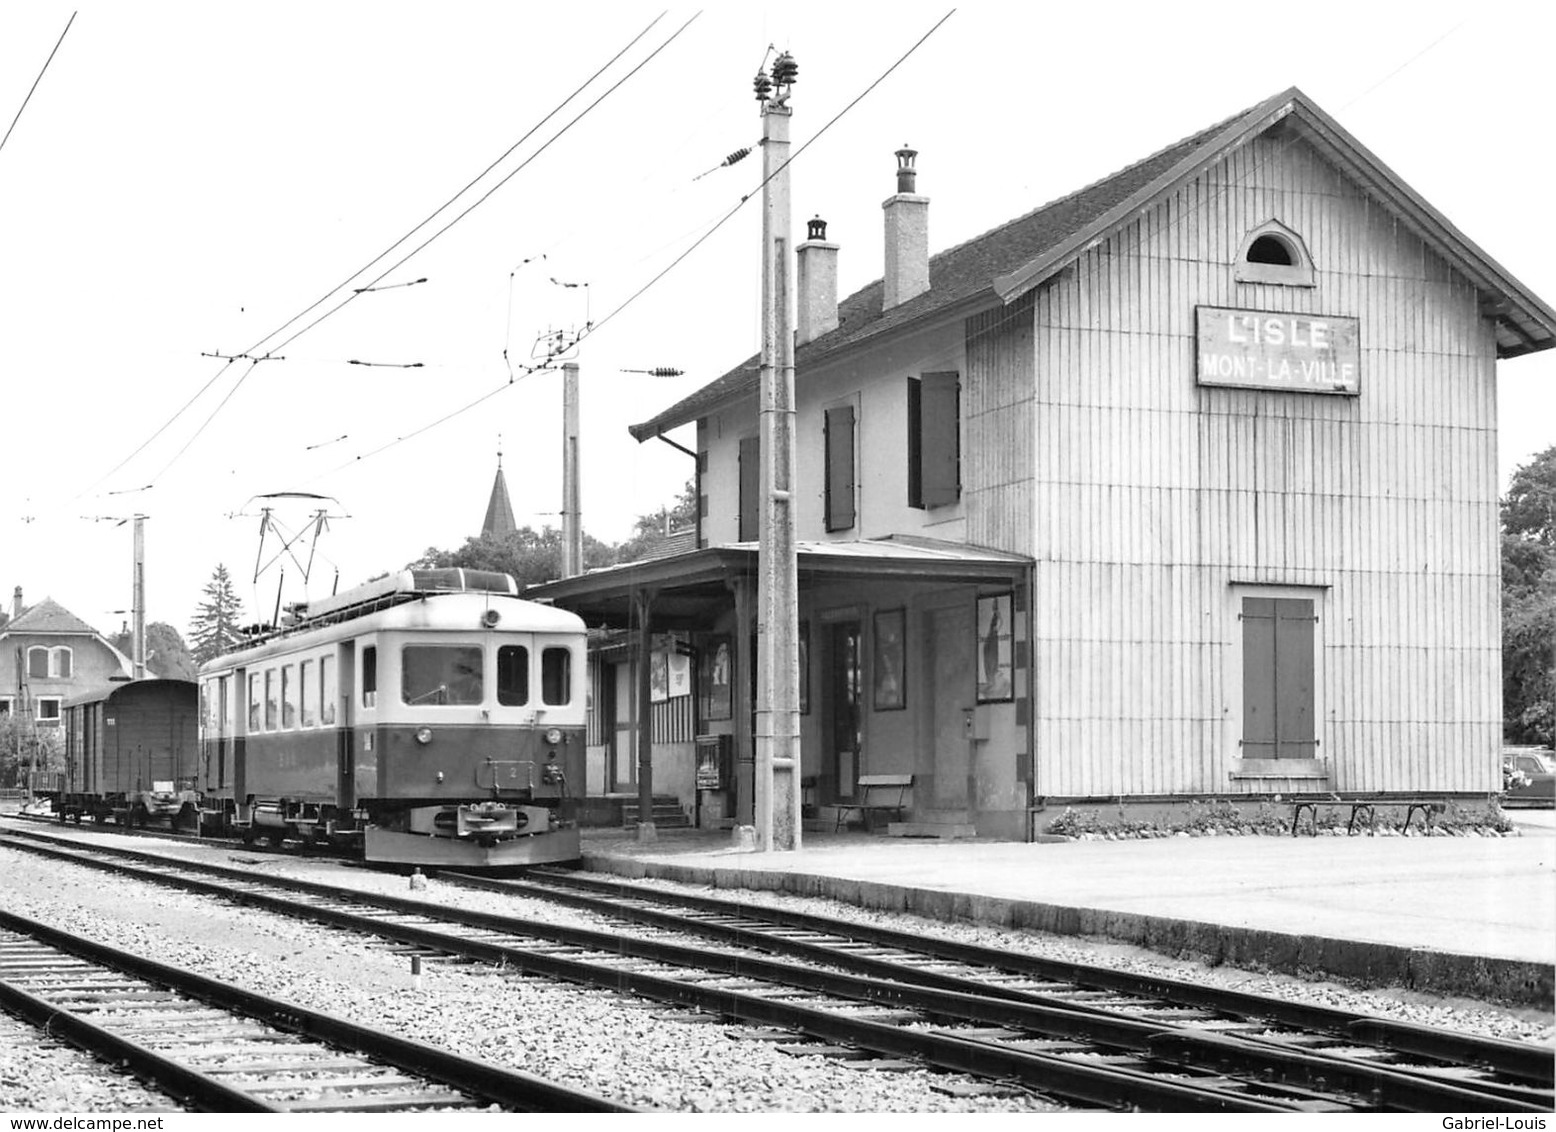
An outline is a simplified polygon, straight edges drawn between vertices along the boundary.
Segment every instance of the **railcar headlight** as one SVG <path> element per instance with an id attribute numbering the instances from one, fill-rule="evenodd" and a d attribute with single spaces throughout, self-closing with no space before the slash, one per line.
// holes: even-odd
<path id="1" fill-rule="evenodd" d="M 547 730 L 544 737 L 547 744 L 554 746 L 562 742 L 563 735 L 561 729 L 553 727 Z"/>
<path id="2" fill-rule="evenodd" d="M 418 729 L 415 733 L 415 738 L 418 743 L 424 745 L 430 744 L 433 737 L 433 732 L 431 728 L 425 726 Z"/>

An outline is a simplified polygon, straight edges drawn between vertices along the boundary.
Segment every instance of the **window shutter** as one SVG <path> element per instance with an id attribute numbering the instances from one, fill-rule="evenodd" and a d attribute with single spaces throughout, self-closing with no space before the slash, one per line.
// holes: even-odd
<path id="1" fill-rule="evenodd" d="M 1274 599 L 1249 597 L 1242 600 L 1243 658 L 1243 730 L 1241 756 L 1245 758 L 1272 758 L 1276 756 L 1276 723 L 1275 624 Z"/>
<path id="2" fill-rule="evenodd" d="M 1301 599 L 1281 599 L 1276 601 L 1275 644 L 1277 739 L 1276 758 L 1316 758 L 1314 719 L 1314 602 Z"/>
<path id="3" fill-rule="evenodd" d="M 739 512 L 738 541 L 744 542 L 757 541 L 759 537 L 760 445 L 759 437 L 747 437 L 739 442 Z"/>
<path id="4" fill-rule="evenodd" d="M 35 646 L 28 650 L 28 674 L 30 678 L 47 679 L 49 675 L 48 668 L 48 648 Z"/>
<path id="5" fill-rule="evenodd" d="M 826 410 L 824 417 L 825 474 L 825 525 L 828 532 L 851 529 L 855 522 L 854 489 L 854 408 L 846 405 Z"/>
<path id="6" fill-rule="evenodd" d="M 922 389 L 920 379 L 909 377 L 907 381 L 907 471 L 908 505 L 914 508 L 924 508 L 922 462 Z"/>
<path id="7" fill-rule="evenodd" d="M 924 373 L 921 388 L 921 431 L 920 436 L 922 505 L 928 507 L 941 506 L 957 502 L 960 492 L 959 459 L 959 376 L 956 372 Z"/>

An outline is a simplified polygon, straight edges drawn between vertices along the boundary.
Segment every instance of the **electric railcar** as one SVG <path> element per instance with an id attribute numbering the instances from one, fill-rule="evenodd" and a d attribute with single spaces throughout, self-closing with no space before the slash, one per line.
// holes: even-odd
<path id="1" fill-rule="evenodd" d="M 63 709 L 66 768 L 62 785 L 50 792 L 58 819 L 114 821 L 126 826 L 161 822 L 192 830 L 198 821 L 197 687 L 184 680 L 156 679 L 121 683 L 67 700 Z"/>
<path id="2" fill-rule="evenodd" d="M 447 866 L 502 866 L 578 859 L 577 798 L 584 784 L 586 707 L 585 626 L 576 615 L 520 599 L 514 578 L 491 571 L 408 570 L 307 606 L 295 622 L 201 666 L 199 681 L 202 824 L 280 843 L 288 838 L 360 847 L 367 860 Z"/>

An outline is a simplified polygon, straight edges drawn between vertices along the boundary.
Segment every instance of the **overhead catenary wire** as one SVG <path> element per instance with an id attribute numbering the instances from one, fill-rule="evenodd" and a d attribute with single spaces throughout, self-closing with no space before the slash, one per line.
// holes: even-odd
<path id="1" fill-rule="evenodd" d="M 498 157 L 441 205 L 430 213 L 388 247 L 311 303 L 301 311 L 258 340 L 239 356 L 247 356 L 257 354 L 265 344 L 327 302 L 330 298 L 338 293 L 390 255 L 418 232 L 424 228 L 462 196 L 518 148 L 532 137 L 553 118 L 592 84 L 645 36 L 667 13 L 661 12 L 605 63 L 594 72 L 558 103 Z M 170 427 L 217 381 L 226 374 L 232 363 L 230 360 L 209 379 L 206 383 L 170 417 L 137 447 L 115 465 L 84 489 L 74 498 L 78 499 L 92 490 L 121 469 L 164 433 Z M 366 284 L 369 288 L 378 283 L 396 268 L 405 262 L 411 256 L 407 256 Z M 308 325 L 301 333 L 317 325 L 325 317 L 336 312 L 354 297 L 354 293 L 326 314 Z M 452 226 L 453 221 L 411 253 L 413 255 Z M 250 370 L 240 376 L 237 385 L 241 385 L 252 370 L 252 366 Z M 199 431 L 203 431 L 214 417 L 214 413 L 201 427 Z M 232 393 L 236 391 L 236 386 L 223 400 L 222 405 L 231 398 Z M 512 172 L 495 187 L 499 187 L 512 177 Z M 466 209 L 454 222 L 468 214 L 471 209 Z M 164 474 L 177 457 L 170 462 L 159 475 Z M 190 445 L 186 444 L 179 452 L 180 457 Z M 295 334 L 285 340 L 289 343 L 299 335 Z M 621 84 L 617 83 L 607 94 L 616 89 Z M 640 63 L 629 75 L 642 67 Z M 480 199 L 484 201 L 490 192 Z M 598 104 L 598 99 L 590 108 Z M 270 351 L 281 348 L 277 346 Z"/>
<path id="2" fill-rule="evenodd" d="M 28 92 L 25 96 L 3 138 L 0 138 L 0 151 L 4 148 L 21 117 L 69 31 L 78 12 L 73 12 L 60 36 L 43 65 Z"/>
<path id="3" fill-rule="evenodd" d="M 566 349 L 573 349 L 638 299 L 710 238 L 758 193 L 771 177 L 765 178 L 669 264 L 598 322 L 591 322 L 562 347 L 552 353 L 553 358 Z M 770 176 L 775 176 L 794 161 L 916 52 L 957 10 L 952 8 L 933 25 L 874 80 L 840 110 L 803 144 L 795 149 L 788 159 Z M 311 483 L 344 470 L 421 435 L 491 399 L 517 382 L 511 375 L 509 380 L 465 405 L 410 433 L 388 442 L 306 482 Z M 522 377 L 551 367 L 544 364 L 527 368 Z"/>
<path id="4" fill-rule="evenodd" d="M 522 171 L 574 126 L 635 75 L 681 35 L 690 24 L 698 18 L 700 13 L 695 13 L 664 41 L 552 136 L 489 189 L 445 224 L 371 280 L 366 287 L 349 295 L 308 323 L 270 348 L 282 349 L 334 314 L 413 257 L 456 225 Z M 155 478 L 160 479 L 192 444 L 253 372 L 253 366 L 240 375 L 233 388 L 194 435 Z M 404 237 L 395 246 L 404 242 Z"/>

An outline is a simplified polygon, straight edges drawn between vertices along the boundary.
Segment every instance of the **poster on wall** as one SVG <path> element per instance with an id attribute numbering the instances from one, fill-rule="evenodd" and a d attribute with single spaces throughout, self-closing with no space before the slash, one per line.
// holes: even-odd
<path id="1" fill-rule="evenodd" d="M 732 718 L 732 649 L 728 635 L 709 637 L 699 665 L 699 682 L 702 719 L 711 721 L 726 720 Z"/>
<path id="2" fill-rule="evenodd" d="M 651 702 L 656 703 L 664 702 L 669 697 L 668 652 L 662 648 L 651 651 L 650 682 Z"/>
<path id="3" fill-rule="evenodd" d="M 977 700 L 981 703 L 1008 701 L 1013 699 L 1012 652 L 1012 594 L 1005 593 L 978 597 L 976 618 Z"/>
<path id="4" fill-rule="evenodd" d="M 897 609 L 877 612 L 874 617 L 874 707 L 876 711 L 901 709 L 905 707 L 905 610 Z"/>
<path id="5" fill-rule="evenodd" d="M 678 649 L 668 652 L 667 673 L 669 699 L 691 695 L 691 657 Z"/>

